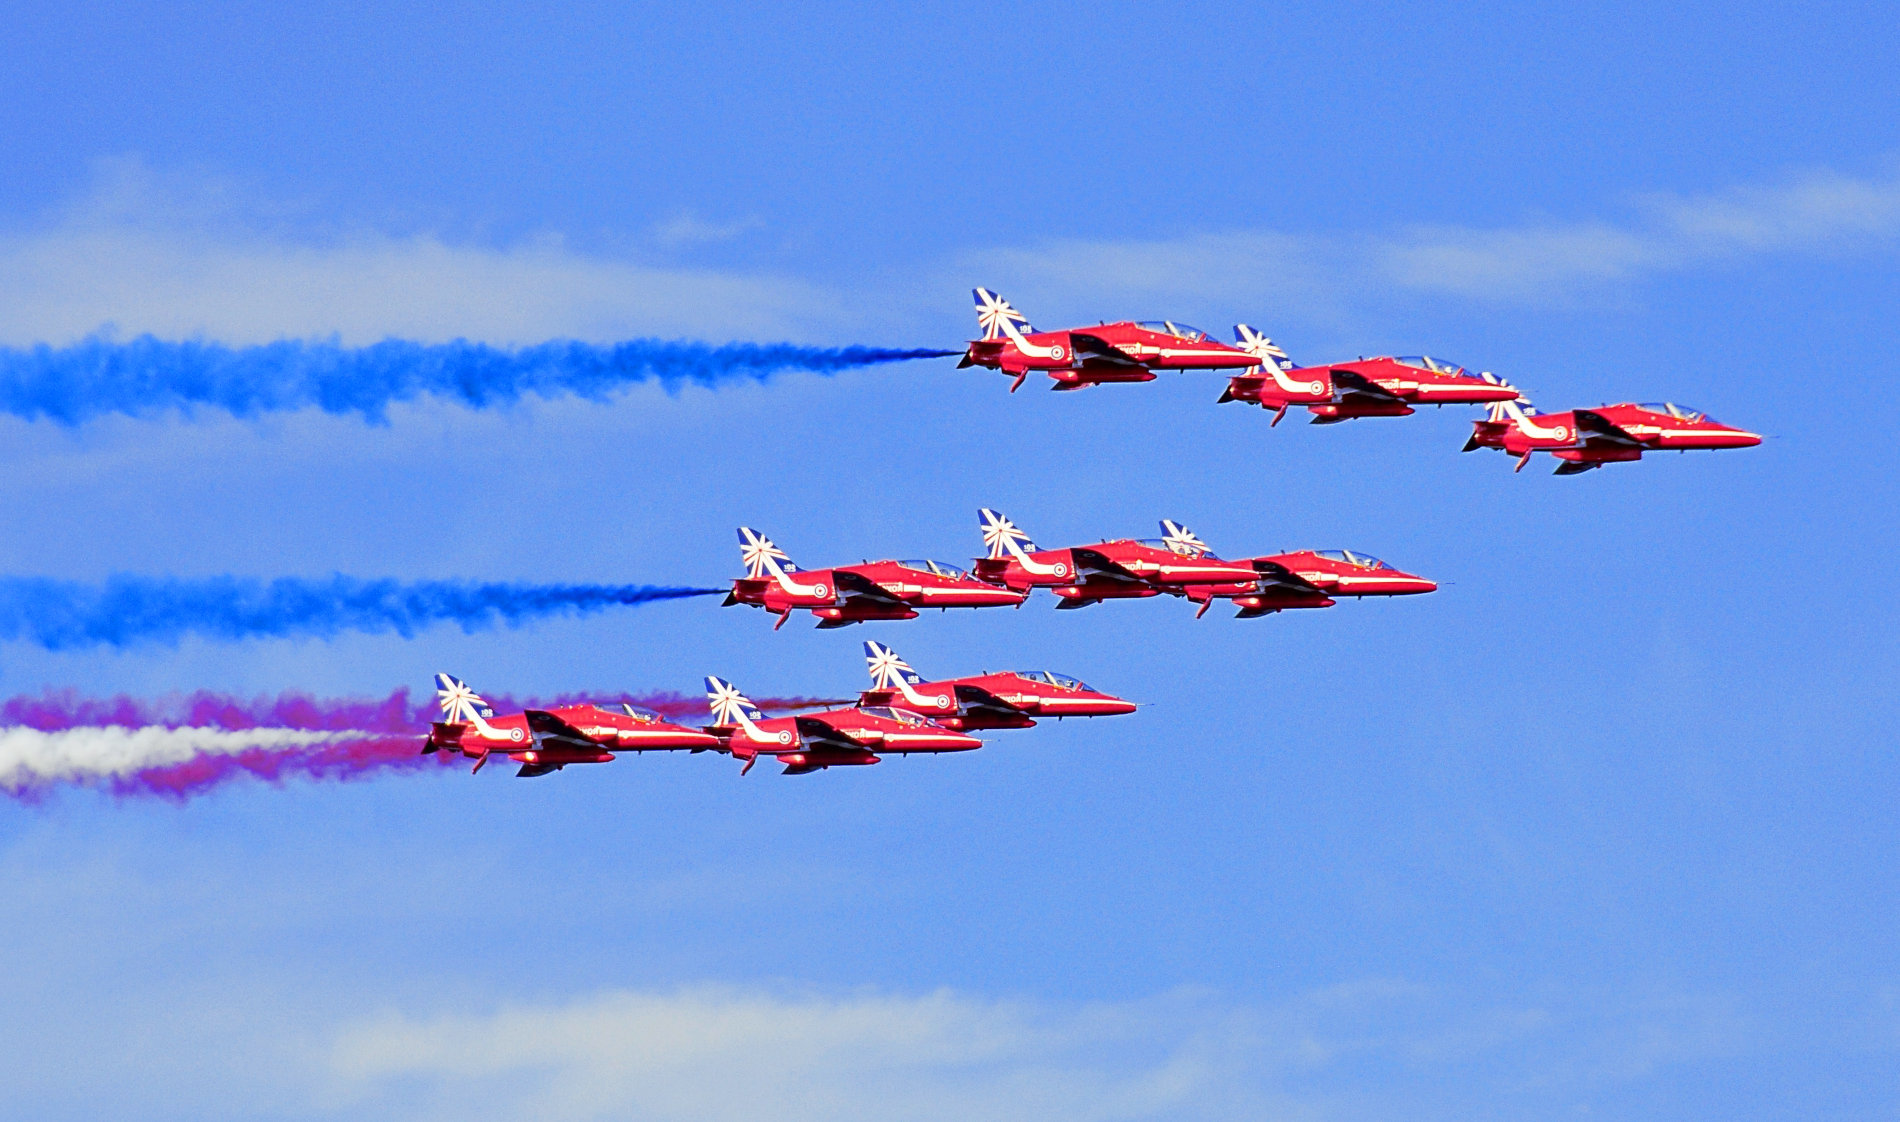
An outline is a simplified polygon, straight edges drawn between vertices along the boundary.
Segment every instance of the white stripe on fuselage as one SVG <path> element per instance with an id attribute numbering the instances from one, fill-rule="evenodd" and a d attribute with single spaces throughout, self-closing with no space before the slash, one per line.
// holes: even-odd
<path id="1" fill-rule="evenodd" d="M 1004 319 L 1002 325 L 1005 332 L 1021 353 L 1028 357 L 1047 359 L 1058 359 L 1065 350 L 1058 345 L 1042 346 L 1030 343 L 1010 320 Z"/>
<path id="2" fill-rule="evenodd" d="M 764 565 L 782 589 L 790 595 L 820 597 L 818 585 L 801 585 L 791 580 L 789 576 L 774 559 L 768 557 L 764 561 Z"/>
<path id="3" fill-rule="evenodd" d="M 1060 571 L 1064 568 L 1061 563 L 1045 564 L 1034 561 L 1025 553 L 1020 544 L 1015 541 L 1013 537 L 1005 537 L 1005 547 L 1027 573 L 1039 576 L 1055 576 L 1062 577 L 1074 575 Z"/>
<path id="4" fill-rule="evenodd" d="M 916 691 L 911 683 L 899 677 L 898 691 L 906 700 L 915 705 L 930 709 L 947 709 L 952 707 L 948 704 L 942 705 L 937 704 L 936 698 L 920 694 Z M 948 702 L 948 695 L 946 691 L 945 698 Z"/>

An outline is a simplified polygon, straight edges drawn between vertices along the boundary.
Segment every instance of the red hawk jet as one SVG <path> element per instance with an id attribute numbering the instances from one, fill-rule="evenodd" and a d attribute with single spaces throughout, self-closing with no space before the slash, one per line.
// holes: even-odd
<path id="1" fill-rule="evenodd" d="M 819 619 L 819 628 L 833 628 L 868 620 L 896 620 L 916 618 L 919 608 L 969 608 L 1021 605 L 1028 593 L 997 586 L 952 566 L 932 560 L 876 561 L 852 566 L 807 571 L 799 569 L 771 541 L 753 529 L 741 527 L 737 532 L 748 577 L 736 579 L 724 606 L 743 604 L 758 606 L 779 617 L 775 631 L 795 609 L 808 610 Z"/>
<path id="2" fill-rule="evenodd" d="M 476 773 L 497 752 L 520 764 L 517 777 L 535 777 L 558 771 L 569 764 L 611 762 L 615 752 L 661 750 L 703 751 L 720 748 L 720 740 L 709 734 L 665 722 L 657 714 L 625 703 L 572 705 L 497 717 L 484 700 L 459 679 L 438 672 L 437 695 L 446 720 L 434 724 L 421 749 L 424 755 L 447 749 L 476 760 Z"/>
<path id="3" fill-rule="evenodd" d="M 746 763 L 740 774 L 745 774 L 760 757 L 772 757 L 785 766 L 784 774 L 803 774 L 835 766 L 873 765 L 881 761 L 877 753 L 950 752 L 980 748 L 983 742 L 902 709 L 874 706 L 832 709 L 798 716 L 767 718 L 728 681 L 708 676 L 706 684 L 714 725 L 707 730 L 718 737 L 721 748 Z"/>
<path id="4" fill-rule="evenodd" d="M 1333 606 L 1338 596 L 1387 596 L 1429 593 L 1438 588 L 1434 581 L 1402 571 L 1370 555 L 1348 550 L 1306 550 L 1251 557 L 1235 563 L 1250 565 L 1258 574 L 1252 582 L 1189 588 L 1187 598 L 1201 604 L 1197 617 L 1204 614 L 1214 599 L 1228 599 L 1240 609 L 1236 618 L 1254 618 L 1290 608 L 1320 608 Z M 1160 524 L 1167 547 L 1187 557 L 1210 558 L 1214 556 L 1204 542 L 1180 523 L 1164 519 Z"/>
<path id="5" fill-rule="evenodd" d="M 1529 401 L 1520 398 L 1492 405 L 1487 420 L 1477 422 L 1463 451 L 1492 448 L 1517 456 L 1520 472 L 1536 451 L 1550 452 L 1561 461 L 1554 474 L 1572 475 L 1598 468 L 1605 463 L 1639 460 L 1645 451 L 1739 448 L 1760 445 L 1761 435 L 1719 423 L 1705 413 L 1668 403 L 1626 403 L 1547 414 L 1532 413 Z"/>
<path id="6" fill-rule="evenodd" d="M 1034 727 L 1036 717 L 1101 716 L 1133 713 L 1137 707 L 1134 703 L 1097 691 L 1076 679 L 1042 670 L 992 673 L 937 681 L 926 681 L 886 645 L 868 640 L 863 646 L 874 687 L 862 695 L 860 704 L 898 708 L 923 715 L 952 730 L 978 730 Z"/>
<path id="7" fill-rule="evenodd" d="M 1215 340 L 1204 331 L 1172 321 L 1123 321 L 1070 330 L 1038 332 L 1007 301 L 985 288 L 973 289 L 982 338 L 970 342 L 959 368 L 980 365 L 1013 375 L 1012 394 L 1032 371 L 1042 371 L 1054 379 L 1054 390 L 1073 390 L 1108 382 L 1144 382 L 1153 380 L 1158 370 L 1239 369 L 1257 365 L 1258 358 Z"/>
<path id="8" fill-rule="evenodd" d="M 1239 401 L 1258 404 L 1275 412 L 1273 425 L 1277 425 L 1291 405 L 1307 406 L 1315 424 L 1327 424 L 1360 417 L 1410 415 L 1414 405 L 1479 404 L 1515 399 L 1518 391 L 1488 374 L 1473 374 L 1457 364 L 1425 356 L 1383 356 L 1314 367 L 1297 367 L 1277 345 L 1244 323 L 1235 327 L 1237 346 L 1256 357 L 1258 366 L 1232 377 L 1219 402 Z"/>
<path id="9" fill-rule="evenodd" d="M 1255 571 L 1248 564 L 1182 554 L 1160 539 L 1103 541 L 1090 546 L 1040 551 L 1024 532 L 998 512 L 982 508 L 978 513 L 988 556 L 976 561 L 974 571 L 978 577 L 1024 593 L 1035 587 L 1047 587 L 1061 599 L 1058 609 L 1080 608 L 1109 599 L 1152 597 L 1159 594 L 1184 595 L 1195 587 L 1246 582 L 1255 579 Z"/>

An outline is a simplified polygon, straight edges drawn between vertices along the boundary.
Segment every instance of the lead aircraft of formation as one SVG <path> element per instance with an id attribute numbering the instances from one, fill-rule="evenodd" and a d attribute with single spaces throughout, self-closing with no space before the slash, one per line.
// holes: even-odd
<path id="1" fill-rule="evenodd" d="M 1486 420 L 1478 421 L 1463 451 L 1491 448 L 1519 457 L 1515 470 L 1521 471 L 1536 452 L 1548 452 L 1561 461 L 1554 474 L 1573 475 L 1599 468 L 1606 463 L 1640 460 L 1645 451 L 1708 450 L 1757 446 L 1763 441 L 1761 435 L 1716 421 L 1706 413 L 1670 403 L 1625 403 L 1547 414 L 1534 412 L 1528 400 L 1517 398 L 1492 405 Z"/>

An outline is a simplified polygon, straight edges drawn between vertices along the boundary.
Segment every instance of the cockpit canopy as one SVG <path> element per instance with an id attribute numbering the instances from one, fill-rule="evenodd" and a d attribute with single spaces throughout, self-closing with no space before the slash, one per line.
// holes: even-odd
<path id="1" fill-rule="evenodd" d="M 1466 368 L 1451 362 L 1426 356 L 1401 356 L 1394 359 L 1398 363 L 1448 376 L 1469 376 Z"/>
<path id="2" fill-rule="evenodd" d="M 614 703 L 596 702 L 590 706 L 599 711 L 617 716 L 630 716 L 642 723 L 652 724 L 662 722 L 662 717 L 657 712 L 625 702 Z"/>
<path id="3" fill-rule="evenodd" d="M 1181 543 L 1159 538 L 1134 539 L 1135 544 L 1145 546 L 1159 550 L 1210 560 L 1221 560 L 1210 551 L 1204 548 L 1198 549 L 1183 549 Z"/>
<path id="4" fill-rule="evenodd" d="M 1671 403 L 1641 403 L 1637 407 L 1651 412 L 1668 415 L 1683 421 L 1693 423 L 1697 422 L 1716 423 L 1707 413 L 1697 411 Z"/>
<path id="5" fill-rule="evenodd" d="M 861 707 L 860 711 L 866 714 L 890 720 L 909 726 L 925 724 L 924 719 L 914 714 L 903 710 L 882 706 Z"/>
<path id="6" fill-rule="evenodd" d="M 931 573 L 951 579 L 967 579 L 968 575 L 966 571 L 944 563 L 927 559 L 910 559 L 897 561 L 900 566 L 922 572 Z"/>
<path id="7" fill-rule="evenodd" d="M 1208 333 L 1192 326 L 1171 321 L 1144 321 L 1137 324 L 1141 328 L 1160 333 L 1172 335 L 1189 342 L 1203 342 L 1210 338 Z"/>
<path id="8" fill-rule="evenodd" d="M 1358 567 L 1373 569 L 1389 569 L 1393 567 L 1378 558 L 1348 550 L 1318 550 L 1315 554 L 1322 558 L 1354 565 Z"/>
<path id="9" fill-rule="evenodd" d="M 1014 671 L 1016 676 L 1027 681 L 1052 685 L 1067 690 L 1076 691 L 1097 692 L 1080 680 L 1044 670 Z"/>

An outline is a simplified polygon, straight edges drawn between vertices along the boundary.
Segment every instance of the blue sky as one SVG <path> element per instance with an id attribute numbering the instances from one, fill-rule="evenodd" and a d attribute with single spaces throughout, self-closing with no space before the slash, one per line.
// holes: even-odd
<path id="1" fill-rule="evenodd" d="M 237 785 L 181 808 L 77 794 L 0 810 L 2 1115 L 39 1118 L 1688 1118 L 1887 1117 L 1895 1096 L 1900 1014 L 1893 815 L 1895 423 L 1874 389 L 1899 360 L 1900 143 L 1891 16 L 1875 5 L 1291 7 L 762 7 L 706 2 L 686 13 L 526 7 L 23 5 L 0 52 L 0 343 L 65 342 L 102 329 L 221 340 L 670 336 L 956 346 L 972 327 L 967 288 L 988 283 L 1045 326 L 1126 316 L 1262 326 L 1299 359 L 1424 350 L 1506 375 L 1547 408 L 1666 397 L 1772 436 L 1753 452 L 1665 457 L 1563 480 L 1490 454 L 1461 456 L 1462 410 L 1320 428 L 1223 405 L 1212 374 L 1059 396 L 948 362 L 475 412 L 424 401 L 377 425 L 314 414 L 0 426 L 0 572 L 91 579 L 113 572 L 717 583 L 737 571 L 734 525 L 760 526 L 802 563 L 977 552 L 976 507 L 1002 508 L 1046 545 L 1150 531 L 1172 516 L 1224 551 L 1350 546 L 1445 582 L 1434 596 L 1237 622 L 1175 602 L 973 613 L 827 633 L 692 601 L 510 631 L 69 653 L 0 649 L 0 690 L 384 692 L 445 669 L 497 691 L 693 689 L 710 672 L 762 694 L 854 691 L 870 636 L 932 674 L 1045 665 L 1146 703 L 1138 716 L 996 736 L 982 753 L 792 779 L 703 757 L 638 759 L 525 784 L 488 771 L 335 785 Z"/>

